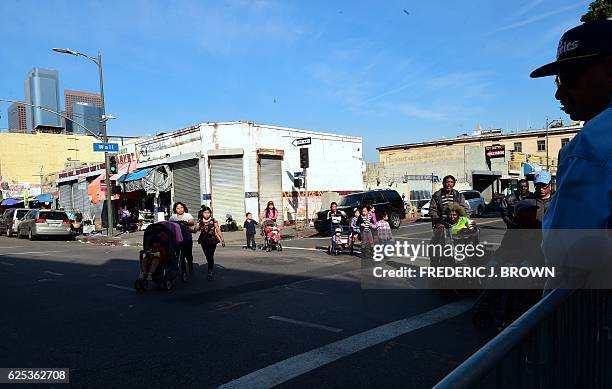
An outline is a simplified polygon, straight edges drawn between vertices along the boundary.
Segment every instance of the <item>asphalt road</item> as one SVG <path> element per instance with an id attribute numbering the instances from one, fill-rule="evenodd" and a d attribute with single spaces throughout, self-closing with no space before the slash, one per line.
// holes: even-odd
<path id="1" fill-rule="evenodd" d="M 71 386 L 81 388 L 116 388 L 219 387 L 267 387 L 271 386 L 321 388 L 352 387 L 430 387 L 488 340 L 493 334 L 477 332 L 470 323 L 470 298 L 452 302 L 431 290 L 405 289 L 363 290 L 360 283 L 360 258 L 345 256 L 329 256 L 320 250 L 328 245 L 328 238 L 317 237 L 284 241 L 284 252 L 251 252 L 235 246 L 217 249 L 216 278 L 212 281 L 205 279 L 205 259 L 197 246 L 193 248 L 199 268 L 188 284 L 178 283 L 173 291 L 152 290 L 140 295 L 131 288 L 138 273 L 138 248 L 99 246 L 79 242 L 31 241 L 0 237 L 0 295 L 2 299 L 2 319 L 0 325 L 0 367 L 70 367 Z M 481 238 L 494 246 L 500 242 L 504 232 L 500 219 L 480 219 Z M 431 232 L 429 223 L 412 223 L 393 231 L 397 239 L 427 239 Z"/>

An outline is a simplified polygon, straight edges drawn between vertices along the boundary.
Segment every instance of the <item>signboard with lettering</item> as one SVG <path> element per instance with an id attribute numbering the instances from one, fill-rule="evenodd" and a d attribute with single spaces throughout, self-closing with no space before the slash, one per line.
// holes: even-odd
<path id="1" fill-rule="evenodd" d="M 486 146 L 485 149 L 485 154 L 487 158 L 503 158 L 505 155 L 505 146 L 503 145 L 498 144 L 496 145 Z"/>
<path id="2" fill-rule="evenodd" d="M 294 146 L 298 146 L 297 147 L 309 145 L 311 144 L 311 137 L 306 137 L 308 138 L 300 138 L 296 139 L 292 142 Z"/>
<path id="3" fill-rule="evenodd" d="M 525 162 L 527 161 L 527 157 L 526 154 L 519 152 L 513 151 L 511 154 L 511 159 L 512 161 L 521 162 Z"/>
<path id="4" fill-rule="evenodd" d="M 93 143 L 93 151 L 96 152 L 118 152 L 119 150 L 119 144 L 117 143 Z"/>
<path id="5" fill-rule="evenodd" d="M 516 161 L 509 161 L 508 164 L 508 173 L 511 174 L 520 174 L 522 169 L 522 162 Z"/>

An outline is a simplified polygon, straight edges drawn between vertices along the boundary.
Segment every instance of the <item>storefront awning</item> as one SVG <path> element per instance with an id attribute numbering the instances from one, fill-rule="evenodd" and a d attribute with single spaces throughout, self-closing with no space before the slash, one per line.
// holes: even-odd
<path id="1" fill-rule="evenodd" d="M 135 172 L 126 175 L 119 180 L 123 185 L 123 192 L 132 192 L 142 190 L 152 194 L 156 193 L 169 191 L 171 186 L 170 169 L 168 165 L 161 165 L 155 167 L 145 168 Z"/>
<path id="2" fill-rule="evenodd" d="M 53 197 L 51 193 L 43 193 L 43 194 L 36 196 L 35 200 L 40 203 L 50 203 L 53 201 Z"/>
<path id="3" fill-rule="evenodd" d="M 2 201 L 2 203 L 0 203 L 0 205 L 7 206 L 11 206 L 20 203 L 24 202 L 16 199 L 10 198 Z"/>
<path id="4" fill-rule="evenodd" d="M 477 175 L 495 177 L 500 177 L 502 176 L 502 172 L 498 171 L 478 170 L 473 170 L 472 173 L 472 175 Z"/>
<path id="5" fill-rule="evenodd" d="M 118 179 L 118 181 L 123 183 L 133 181 L 135 181 L 143 178 L 146 177 L 153 168 L 145 168 L 125 175 Z"/>
<path id="6" fill-rule="evenodd" d="M 523 164 L 523 173 L 524 175 L 535 174 L 536 172 L 541 170 L 541 168 L 540 164 L 531 162 L 529 162 Z"/>

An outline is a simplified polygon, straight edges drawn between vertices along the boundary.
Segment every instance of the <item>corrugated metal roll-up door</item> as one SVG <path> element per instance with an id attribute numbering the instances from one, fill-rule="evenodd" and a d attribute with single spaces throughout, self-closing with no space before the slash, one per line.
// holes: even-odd
<path id="1" fill-rule="evenodd" d="M 269 201 L 273 201 L 278 211 L 279 215 L 277 220 L 277 224 L 282 224 L 284 217 L 282 198 L 282 169 L 281 165 L 282 159 L 279 157 L 265 156 L 261 155 L 259 159 L 259 198 L 260 214 L 263 213 Z"/>
<path id="2" fill-rule="evenodd" d="M 171 165 L 173 174 L 174 202 L 179 201 L 185 203 L 190 213 L 195 217 L 197 216 L 197 212 L 200 208 L 201 202 L 200 183 L 199 162 L 198 158 L 189 160 L 178 162 Z"/>
<path id="3" fill-rule="evenodd" d="M 79 210 L 83 213 L 88 213 L 90 201 L 89 200 L 87 190 L 87 183 L 84 181 L 72 184 L 73 202 L 73 207 L 75 211 Z"/>
<path id="4" fill-rule="evenodd" d="M 68 210 L 72 209 L 72 185 L 70 184 L 64 184 L 59 186 L 59 201 L 60 207 L 66 209 L 64 210 Z"/>
<path id="5" fill-rule="evenodd" d="M 75 210 L 79 209 L 79 211 L 82 207 L 83 199 L 82 192 L 77 188 L 79 188 L 78 183 L 74 183 L 71 185 L 72 187 L 73 207 L 71 208 Z"/>
<path id="6" fill-rule="evenodd" d="M 244 200 L 245 196 L 244 187 L 243 162 L 242 156 L 238 157 L 219 157 L 210 159 L 211 181 L 211 203 L 214 216 L 220 224 L 225 223 L 226 215 L 230 214 L 236 221 L 243 220 L 245 206 Z"/>

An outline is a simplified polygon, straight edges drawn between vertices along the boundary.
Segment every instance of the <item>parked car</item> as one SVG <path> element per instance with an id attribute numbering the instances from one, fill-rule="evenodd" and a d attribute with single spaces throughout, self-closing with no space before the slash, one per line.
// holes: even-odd
<path id="1" fill-rule="evenodd" d="M 422 220 L 429 220 L 431 217 L 429 213 L 430 203 L 432 201 L 428 201 L 422 206 L 419 212 L 419 219 Z"/>
<path id="2" fill-rule="evenodd" d="M 35 209 L 29 211 L 24 217 L 18 227 L 17 237 L 28 237 L 31 241 L 41 237 L 47 237 L 56 236 L 72 238 L 71 227 L 71 223 L 67 213 L 65 211 L 53 210 L 41 210 Z"/>
<path id="3" fill-rule="evenodd" d="M 345 196 L 342 196 L 338 202 L 338 209 L 345 212 L 349 220 L 354 216 L 354 209 L 369 205 L 374 206 L 376 215 L 379 219 L 383 213 L 389 214 L 389 223 L 392 229 L 399 228 L 402 220 L 406 218 L 406 211 L 405 204 L 398 192 L 390 189 L 376 190 L 353 193 Z M 329 209 L 323 209 L 317 212 L 314 225 L 318 232 L 323 235 L 328 235 L 330 226 L 326 216 Z"/>
<path id="4" fill-rule="evenodd" d="M 30 210 L 25 208 L 13 208 L 5 211 L 0 218 L 0 235 L 4 234 L 8 237 L 10 237 L 17 233 L 17 229 L 19 224 L 21 220 Z"/>
<path id="5" fill-rule="evenodd" d="M 484 199 L 482 195 L 479 191 L 473 190 L 464 190 L 460 191 L 464 196 L 469 205 L 470 209 L 470 215 L 474 215 L 478 217 L 482 217 L 484 213 L 486 204 Z"/>

